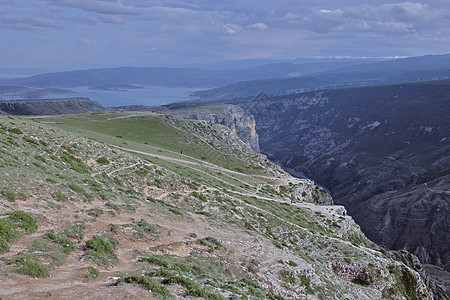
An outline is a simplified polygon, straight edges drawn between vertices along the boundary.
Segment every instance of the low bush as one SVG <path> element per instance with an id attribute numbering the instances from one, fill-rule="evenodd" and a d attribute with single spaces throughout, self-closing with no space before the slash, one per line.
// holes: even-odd
<path id="1" fill-rule="evenodd" d="M 8 218 L 6 219 L 0 219 L 0 239 L 5 241 L 6 242 L 12 241 L 18 239 L 20 236 L 19 232 L 16 229 L 14 222 Z"/>
<path id="2" fill-rule="evenodd" d="M 9 264 L 14 264 L 21 267 L 13 271 L 16 273 L 26 275 L 34 277 L 46 277 L 49 275 L 49 271 L 47 267 L 41 264 L 37 261 L 35 259 L 31 254 L 20 253 L 18 256 L 9 261 Z"/>
<path id="3" fill-rule="evenodd" d="M 64 253 L 67 254 L 72 251 L 76 250 L 76 247 L 75 242 L 70 239 L 66 234 L 67 233 L 62 233 L 56 234 L 52 229 L 42 236 L 45 238 L 55 243 L 60 245 L 62 248 Z"/>
<path id="4" fill-rule="evenodd" d="M 52 194 L 53 199 L 56 201 L 67 201 L 68 198 L 67 197 L 64 193 L 60 192 L 57 191 Z"/>
<path id="5" fill-rule="evenodd" d="M 151 278 L 146 276 L 136 275 L 130 275 L 118 280 L 116 283 L 116 285 L 123 283 L 133 283 L 138 284 L 150 291 L 151 291 L 155 294 L 162 296 L 165 299 L 174 299 L 174 297 L 167 288 L 160 284 L 155 280 Z"/>
<path id="6" fill-rule="evenodd" d="M 16 195 L 14 191 L 7 189 L 3 189 L 5 190 L 0 191 L 0 195 L 4 196 L 7 200 L 11 202 L 15 202 L 16 198 Z"/>
<path id="7" fill-rule="evenodd" d="M 142 228 L 142 229 L 148 233 L 154 233 L 156 232 L 154 227 L 145 221 L 146 220 L 141 219 L 138 223 L 137 225 Z"/>
<path id="8" fill-rule="evenodd" d="M 38 227 L 35 220 L 34 219 L 31 215 L 25 212 L 21 211 L 15 211 L 11 213 L 8 213 L 9 217 L 8 218 L 12 221 L 16 223 L 21 229 L 28 233 L 33 233 Z"/>
<path id="9" fill-rule="evenodd" d="M 96 160 L 98 164 L 99 163 L 101 165 L 107 165 L 111 162 L 105 157 L 101 157 Z"/>
<path id="10" fill-rule="evenodd" d="M 86 256 L 87 258 L 92 260 L 97 263 L 102 264 L 114 264 L 118 262 L 117 256 L 114 251 L 114 247 L 112 243 L 103 239 L 104 238 L 95 235 L 92 239 L 87 241 L 86 244 L 87 249 Z"/>
<path id="11" fill-rule="evenodd" d="M 85 278 L 89 280 L 89 279 L 93 279 L 97 278 L 99 274 L 100 274 L 98 269 L 94 267 L 90 266 L 88 267 L 87 268 L 88 272 L 89 273 L 85 274 Z"/>
<path id="12" fill-rule="evenodd" d="M 0 253 L 8 252 L 10 248 L 9 245 L 5 239 L 1 238 L 0 239 Z"/>

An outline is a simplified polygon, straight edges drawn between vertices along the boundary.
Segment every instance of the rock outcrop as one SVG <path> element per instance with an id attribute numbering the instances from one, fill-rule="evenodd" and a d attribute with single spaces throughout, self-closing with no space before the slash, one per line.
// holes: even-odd
<path id="1" fill-rule="evenodd" d="M 106 109 L 102 106 L 94 102 L 87 98 L 75 97 L 77 98 L 38 99 L 16 100 L 0 100 L 0 113 L 15 115 L 46 115 L 69 114 L 96 112 L 105 111 Z"/>
<path id="2" fill-rule="evenodd" d="M 170 111 L 166 112 L 180 118 L 198 120 L 205 120 L 214 123 L 224 125 L 232 130 L 240 139 L 246 143 L 256 152 L 260 151 L 258 134 L 257 134 L 255 129 L 256 125 L 255 118 L 247 111 L 238 106 L 232 105 L 224 105 L 216 107 L 213 111 L 208 105 L 196 106 L 196 110 L 187 109 L 187 107 L 180 108 L 169 105 Z"/>

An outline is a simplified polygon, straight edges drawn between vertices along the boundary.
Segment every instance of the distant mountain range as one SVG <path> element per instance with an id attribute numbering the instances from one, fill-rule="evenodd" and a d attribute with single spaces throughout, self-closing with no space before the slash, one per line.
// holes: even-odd
<path id="1" fill-rule="evenodd" d="M 133 67 L 107 68 L 48 73 L 22 78 L 0 80 L 0 97 L 5 99 L 9 97 L 24 98 L 35 98 L 44 97 L 53 92 L 76 87 L 85 86 L 95 89 L 122 87 L 127 84 L 129 88 L 143 86 L 186 87 L 219 87 L 221 88 L 196 93 L 195 97 L 202 99 L 221 99 L 246 96 L 254 96 L 262 91 L 270 95 L 279 95 L 314 90 L 373 85 L 400 82 L 409 82 L 450 78 L 450 55 L 432 55 L 419 57 L 389 60 L 370 63 L 366 60 L 313 60 L 275 61 L 269 64 L 259 65 L 264 61 L 247 61 L 242 63 L 250 67 L 239 69 L 236 64 L 226 63 L 206 66 L 202 68 Z M 252 90 L 248 90 L 248 86 L 252 86 Z"/>
<path id="2" fill-rule="evenodd" d="M 374 85 L 407 82 L 416 82 L 432 80 L 441 80 L 450 78 L 450 55 L 431 55 L 425 56 L 392 60 L 365 64 L 354 65 L 328 71 L 311 73 L 295 78 L 281 78 L 261 80 L 255 80 L 236 83 L 209 90 L 196 92 L 194 95 L 197 99 L 204 100 L 215 100 L 236 99 L 246 97 L 253 97 L 262 92 L 270 96 L 278 96 L 318 90 L 368 86 Z"/>

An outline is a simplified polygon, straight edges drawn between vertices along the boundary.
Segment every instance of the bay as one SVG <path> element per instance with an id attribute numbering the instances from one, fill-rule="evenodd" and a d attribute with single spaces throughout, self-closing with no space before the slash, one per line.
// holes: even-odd
<path id="1" fill-rule="evenodd" d="M 82 87 L 70 88 L 71 93 L 55 94 L 51 94 L 45 97 L 48 98 L 84 97 L 86 97 L 100 104 L 105 107 L 109 107 L 131 105 L 137 105 L 158 106 L 171 103 L 190 100 L 189 93 L 196 91 L 205 90 L 205 88 L 189 88 L 146 86 L 140 88 L 113 90 L 104 90 L 92 89 L 88 87 Z"/>

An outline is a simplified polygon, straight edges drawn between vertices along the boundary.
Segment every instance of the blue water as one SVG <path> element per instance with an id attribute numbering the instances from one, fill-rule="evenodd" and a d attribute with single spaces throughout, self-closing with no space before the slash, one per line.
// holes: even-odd
<path id="1" fill-rule="evenodd" d="M 98 90 L 90 89 L 87 87 L 82 87 L 70 88 L 74 93 L 54 94 L 46 96 L 46 98 L 81 97 L 86 97 L 94 101 L 99 103 L 103 106 L 108 107 L 130 105 L 140 105 L 157 106 L 177 102 L 190 100 L 188 93 L 195 91 L 204 90 L 204 88 L 180 88 L 160 87 L 150 86 L 136 89 L 120 90 Z"/>

